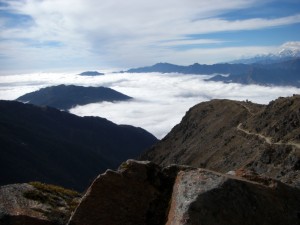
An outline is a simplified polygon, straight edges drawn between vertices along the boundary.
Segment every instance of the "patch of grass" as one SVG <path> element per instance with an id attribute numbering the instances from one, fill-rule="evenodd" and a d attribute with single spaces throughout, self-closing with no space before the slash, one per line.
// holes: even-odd
<path id="1" fill-rule="evenodd" d="M 30 182 L 29 184 L 33 186 L 37 189 L 43 192 L 54 194 L 56 195 L 64 198 L 67 197 L 74 198 L 82 196 L 77 192 L 73 190 L 67 189 L 64 188 L 59 186 L 48 184 L 43 183 L 39 182 Z"/>
<path id="2" fill-rule="evenodd" d="M 51 201 L 48 196 L 36 190 L 30 190 L 32 191 L 28 191 L 23 194 L 24 197 L 28 199 L 34 200 L 44 204 L 46 203 L 52 206 Z"/>
<path id="3" fill-rule="evenodd" d="M 47 204 L 54 208 L 61 207 L 74 208 L 74 199 L 78 199 L 82 196 L 77 192 L 73 190 L 66 189 L 62 187 L 54 185 L 46 184 L 39 182 L 30 182 L 29 184 L 36 188 L 35 189 L 24 193 L 24 197 L 37 201 L 44 204 Z"/>
<path id="4" fill-rule="evenodd" d="M 119 169 L 124 170 L 128 169 L 129 168 L 129 164 L 126 162 L 122 162 L 122 163 L 119 167 Z"/>
<path id="5" fill-rule="evenodd" d="M 78 206 L 81 195 L 77 192 L 73 190 L 66 189 L 62 187 L 54 185 L 46 184 L 39 182 L 30 182 L 29 184 L 33 186 L 35 189 L 25 192 L 23 195 L 25 198 L 40 202 L 41 203 L 50 206 L 49 210 L 41 212 L 51 221 L 55 221 L 59 224 L 64 224 L 67 220 L 71 214 L 76 208 Z"/>

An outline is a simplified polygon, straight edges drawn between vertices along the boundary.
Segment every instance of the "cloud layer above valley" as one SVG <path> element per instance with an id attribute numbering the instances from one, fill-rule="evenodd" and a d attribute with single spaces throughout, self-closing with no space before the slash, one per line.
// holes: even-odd
<path id="1" fill-rule="evenodd" d="M 107 102 L 90 104 L 73 108 L 71 112 L 80 116 L 98 116 L 106 118 L 118 124 L 128 124 L 141 127 L 149 131 L 159 138 L 161 138 L 165 135 L 177 124 L 178 124 L 188 109 L 198 103 L 214 99 L 218 99 L 249 100 L 258 103 L 265 104 L 281 96 L 290 96 L 293 94 L 300 94 L 300 89 L 292 87 L 266 87 L 254 85 L 228 84 L 220 82 L 213 82 L 203 81 L 209 76 L 191 75 L 148 73 L 149 74 L 108 73 L 104 76 L 90 77 L 86 77 L 67 73 L 63 74 L 59 73 L 38 73 L 24 75 L 2 76 L 0 83 L 0 99 L 12 100 L 26 93 L 37 90 L 43 87 L 62 84 L 72 84 L 84 86 L 102 86 L 109 87 L 130 96 L 135 99 L 125 102 L 119 102 L 111 103 Z"/>
<path id="2" fill-rule="evenodd" d="M 123 68 L 153 64 L 159 62 L 168 62 L 177 64 L 208 63 L 224 62 L 244 56 L 250 56 L 277 51 L 281 44 L 292 41 L 299 41 L 300 15 L 299 11 L 295 10 L 299 5 L 298 0 L 292 0 L 280 4 L 276 1 L 254 0 L 233 0 L 229 1 L 215 0 L 206 1 L 202 0 L 187 0 L 183 1 L 165 0 L 142 1 L 138 0 L 41 0 L 12 0 L 8 1 L 0 0 L 0 63 L 3 71 L 18 70 L 47 70 L 57 68 L 92 67 L 96 65 L 109 67 L 114 66 Z"/>

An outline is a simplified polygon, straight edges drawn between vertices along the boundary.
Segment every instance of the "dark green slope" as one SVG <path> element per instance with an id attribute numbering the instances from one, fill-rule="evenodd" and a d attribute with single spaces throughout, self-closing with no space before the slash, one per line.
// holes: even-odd
<path id="1" fill-rule="evenodd" d="M 0 180 L 0 185 L 18 182 L 39 181 L 61 185 L 69 188 L 73 188 L 80 191 L 86 188 L 96 175 L 108 168 L 115 168 L 123 161 L 129 158 L 134 158 L 157 141 L 155 137 L 143 129 L 125 125 L 117 125 L 105 119 L 96 117 L 81 117 L 49 107 L 42 107 L 11 101 L 0 101 L 0 169 L 1 173 Z"/>

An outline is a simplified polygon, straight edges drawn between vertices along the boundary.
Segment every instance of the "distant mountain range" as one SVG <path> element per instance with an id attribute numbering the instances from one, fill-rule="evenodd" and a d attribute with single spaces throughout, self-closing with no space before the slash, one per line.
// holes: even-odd
<path id="1" fill-rule="evenodd" d="M 291 86 L 300 87 L 300 58 L 292 60 L 278 63 L 268 64 L 250 64 L 247 70 L 239 72 L 239 71 L 232 73 L 228 76 L 217 75 L 207 80 L 216 81 L 222 81 L 228 83 L 254 84 L 264 85 L 285 86 Z"/>
<path id="2" fill-rule="evenodd" d="M 151 72 L 168 73 L 196 74 L 203 75 L 216 75 L 208 80 L 213 81 L 221 81 L 229 83 L 254 84 L 263 85 L 272 85 L 293 86 L 300 87 L 300 58 L 296 58 L 294 59 L 278 63 L 266 64 L 231 64 L 227 63 L 208 65 L 203 65 L 196 63 L 192 65 L 188 66 L 180 66 L 172 64 L 166 63 L 159 63 L 152 66 L 132 69 L 125 72 L 132 73 L 147 73 Z"/>
<path id="3" fill-rule="evenodd" d="M 81 117 L 49 107 L 43 107 L 26 104 L 14 101 L 0 101 L 0 169 L 1 173 L 0 180 L 0 185 L 33 181 L 38 181 L 60 185 L 82 191 L 87 188 L 90 182 L 100 173 L 109 168 L 116 168 L 121 162 L 130 158 L 136 158 L 140 153 L 158 141 L 154 136 L 141 128 L 125 125 L 117 125 L 105 119 L 97 117 Z"/>
<path id="4" fill-rule="evenodd" d="M 233 73 L 237 71 L 241 71 L 242 72 L 246 71 L 249 67 L 248 65 L 240 64 L 227 64 L 229 63 L 220 64 L 208 65 L 195 63 L 195 64 L 187 66 L 173 65 L 175 64 L 165 63 L 158 63 L 154 65 L 146 67 L 136 68 L 127 70 L 126 72 L 131 73 L 147 73 L 151 72 L 168 73 L 173 73 L 192 74 L 207 75 L 219 73 L 224 74 L 228 74 Z"/>
<path id="5" fill-rule="evenodd" d="M 103 87 L 86 87 L 71 85 L 60 85 L 58 86 L 54 86 L 43 88 L 39 90 L 34 92 L 28 93 L 16 99 L 18 101 L 44 106 L 51 106 L 63 110 L 67 110 L 77 105 L 83 105 L 96 102 L 107 101 L 111 102 L 116 101 L 126 101 L 132 98 L 128 96 L 109 88 Z"/>

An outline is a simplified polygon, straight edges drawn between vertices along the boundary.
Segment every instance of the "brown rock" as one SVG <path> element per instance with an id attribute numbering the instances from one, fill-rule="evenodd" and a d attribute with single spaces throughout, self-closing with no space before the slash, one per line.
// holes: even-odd
<path id="1" fill-rule="evenodd" d="M 42 212 L 43 210 L 47 210 L 45 206 L 36 201 L 31 200 L 24 197 L 24 193 L 35 189 L 34 187 L 28 184 L 14 184 L 12 185 L 8 185 L 0 187 L 0 225 L 54 225 L 55 223 L 50 222 L 46 216 Z"/>
<path id="2" fill-rule="evenodd" d="M 72 190 L 65 189 L 61 187 L 37 182 L 32 182 L 28 184 L 13 184 L 0 187 L 0 225 L 63 225 L 67 223 L 72 212 L 77 205 L 79 201 L 80 194 Z"/>
<path id="3" fill-rule="evenodd" d="M 167 216 L 168 201 L 169 201 L 175 176 L 169 176 L 162 172 L 160 167 L 148 161 L 142 162 L 138 162 L 133 160 L 129 160 L 122 164 L 117 172 L 109 170 L 96 179 L 86 193 L 71 219 L 68 225 L 147 225 L 157 225 L 164 224 Z M 175 171 L 171 169 L 170 172 Z"/>
<path id="4" fill-rule="evenodd" d="M 239 170 L 235 172 L 236 176 L 222 174 L 208 170 L 175 165 L 166 168 L 162 168 L 150 162 L 145 161 L 141 162 L 130 160 L 121 165 L 117 172 L 109 170 L 97 178 L 91 186 L 69 222 L 69 225 L 184 225 L 251 225 L 255 224 L 272 225 L 297 225 L 300 221 L 300 189 L 294 188 L 277 181 L 257 175 L 251 172 Z M 252 180 L 247 180 L 238 176 L 243 176 Z"/>
<path id="5" fill-rule="evenodd" d="M 173 190 L 170 211 L 166 225 L 238 225 L 242 224 L 247 225 L 259 224 L 270 225 L 293 225 L 300 224 L 300 193 L 298 189 L 290 187 L 281 183 L 273 182 L 274 186 L 266 186 L 261 184 L 214 172 L 202 169 L 186 171 L 179 172 Z"/>

